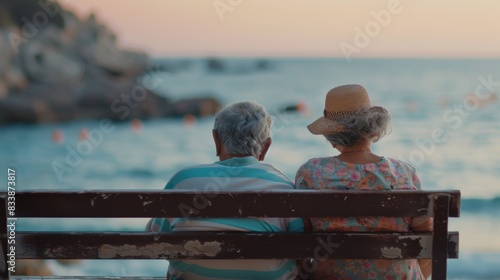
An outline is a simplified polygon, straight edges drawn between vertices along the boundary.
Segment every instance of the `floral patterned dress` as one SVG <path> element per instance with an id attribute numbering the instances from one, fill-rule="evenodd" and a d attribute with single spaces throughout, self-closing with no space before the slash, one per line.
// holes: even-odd
<path id="1" fill-rule="evenodd" d="M 312 158 L 302 165 L 296 173 L 295 182 L 296 188 L 309 189 L 356 190 L 417 190 L 422 188 L 414 167 L 405 162 L 383 157 L 378 163 L 358 164 L 346 163 L 334 157 Z M 408 279 L 417 280 L 424 279 L 417 260 L 344 259 L 318 261 L 318 268 L 314 273 L 315 279 Z M 313 231 L 343 231 L 380 232 L 384 231 L 395 232 L 408 232 L 411 218 L 376 217 L 346 218 L 310 218 Z"/>

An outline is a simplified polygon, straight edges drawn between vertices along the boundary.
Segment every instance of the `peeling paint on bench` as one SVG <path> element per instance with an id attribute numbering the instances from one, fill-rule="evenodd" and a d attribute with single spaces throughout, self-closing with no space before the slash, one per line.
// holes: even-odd
<path id="1" fill-rule="evenodd" d="M 381 247 L 381 252 L 382 256 L 386 257 L 387 258 L 401 258 L 401 254 L 402 252 L 400 248 L 392 247 L 391 248 L 383 247 L 382 249 Z"/>
<path id="2" fill-rule="evenodd" d="M 172 256 L 179 255 L 198 256 L 203 255 L 213 257 L 221 252 L 221 243 L 217 242 L 206 242 L 202 244 L 199 240 L 189 240 L 183 246 L 167 243 L 160 243 L 152 245 L 141 246 L 131 245 L 114 246 L 107 244 L 105 244 L 100 247 L 98 252 L 99 258 L 109 258 L 133 256 L 137 254 L 137 251 L 141 251 L 146 255 L 152 258 L 156 258 L 163 255 L 167 252 Z"/>
<path id="3" fill-rule="evenodd" d="M 25 191 L 16 193 L 16 216 L 22 218 L 128 218 L 181 217 L 187 214 L 195 218 L 292 217 L 356 217 L 375 216 L 398 217 L 434 217 L 434 231 L 401 233 L 389 232 L 369 232 L 363 233 L 341 232 L 286 233 L 224 232 L 183 232 L 161 233 L 131 232 L 60 232 L 16 231 L 16 259 L 178 259 L 300 259 L 309 258 L 320 250 L 327 259 L 346 258 L 402 259 L 433 259 L 433 279 L 446 279 L 447 258 L 458 258 L 459 240 L 458 232 L 448 232 L 448 217 L 460 217 L 460 192 L 455 190 L 435 192 L 427 191 L 403 191 L 391 192 L 369 191 L 313 191 L 303 190 L 262 192 L 202 192 L 208 199 L 206 208 L 198 209 L 191 207 L 183 208 L 178 205 L 192 205 L 201 192 L 183 191 L 127 191 L 74 191 L 69 192 L 47 191 Z M 7 192 L 0 193 L 0 202 L 7 207 Z M 9 279 L 5 264 L 0 274 L 0 279 Z M 6 225 L 7 215 L 5 210 L 0 217 Z M 5 228 L 2 242 L 6 244 Z M 8 251 L 4 250 L 4 260 Z"/>

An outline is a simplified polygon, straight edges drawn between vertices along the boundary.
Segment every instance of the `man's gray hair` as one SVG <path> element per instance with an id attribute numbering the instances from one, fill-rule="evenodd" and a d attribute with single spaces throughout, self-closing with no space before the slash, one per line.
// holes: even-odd
<path id="1" fill-rule="evenodd" d="M 226 107 L 216 115 L 214 123 L 214 128 L 219 138 L 227 153 L 253 156 L 259 158 L 264 144 L 270 135 L 272 122 L 272 118 L 262 105 L 254 101 L 244 101 L 231 104 Z"/>
<path id="2" fill-rule="evenodd" d="M 340 119 L 338 122 L 344 126 L 344 130 L 340 132 L 324 135 L 329 142 L 333 144 L 349 147 L 354 145 L 364 139 L 369 139 L 376 142 L 385 135 L 390 132 L 390 113 L 386 110 L 369 110 L 362 113 Z"/>

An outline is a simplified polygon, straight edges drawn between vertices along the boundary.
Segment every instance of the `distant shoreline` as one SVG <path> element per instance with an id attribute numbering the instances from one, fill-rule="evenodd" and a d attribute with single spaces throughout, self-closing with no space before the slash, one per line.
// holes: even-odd
<path id="1" fill-rule="evenodd" d="M 254 56 L 246 55 L 204 55 L 206 56 L 200 55 L 158 55 L 153 54 L 151 59 L 165 59 L 169 58 L 174 59 L 205 59 L 209 58 L 228 59 L 254 59 L 285 60 L 291 60 L 298 59 L 296 60 L 306 59 L 310 60 L 321 59 L 342 60 L 346 61 L 344 57 L 332 56 L 269 56 L 256 55 Z M 434 61 L 439 60 L 453 60 L 458 61 L 462 60 L 466 61 L 477 60 L 500 60 L 500 56 L 496 57 L 360 57 L 352 58 L 351 61 L 362 60 L 406 60 L 410 61 L 419 60 L 430 60 Z"/>

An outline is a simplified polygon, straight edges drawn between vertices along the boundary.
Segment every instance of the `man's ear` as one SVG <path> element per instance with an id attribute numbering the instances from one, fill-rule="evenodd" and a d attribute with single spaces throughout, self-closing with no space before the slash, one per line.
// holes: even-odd
<path id="1" fill-rule="evenodd" d="M 215 129 L 213 129 L 212 132 L 215 145 L 216 151 L 216 156 L 220 156 L 221 154 L 222 145 L 217 133 Z"/>
<path id="2" fill-rule="evenodd" d="M 259 156 L 259 161 L 263 161 L 268 151 L 268 150 L 272 143 L 272 140 L 269 136 L 265 142 L 262 148 L 262 150 Z"/>

